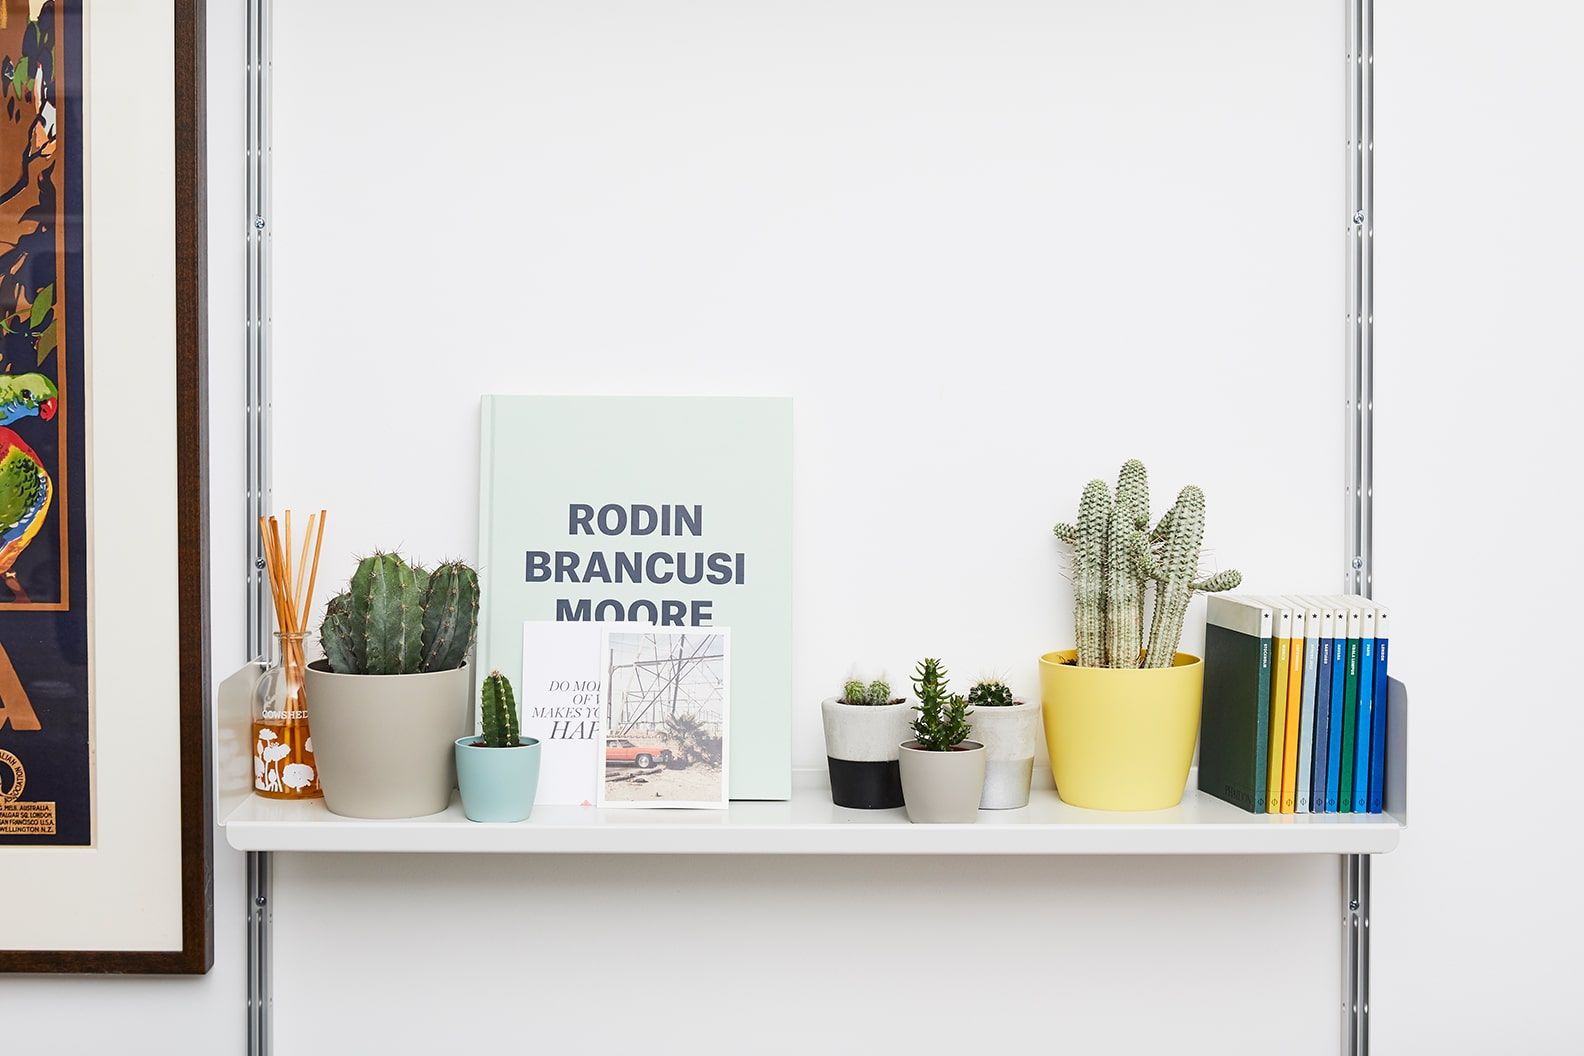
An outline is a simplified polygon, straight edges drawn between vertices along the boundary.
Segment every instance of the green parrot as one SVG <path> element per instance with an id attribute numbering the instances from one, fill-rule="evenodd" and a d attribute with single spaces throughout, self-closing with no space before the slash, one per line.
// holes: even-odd
<path id="1" fill-rule="evenodd" d="M 0 376 L 0 578 L 10 590 L 14 601 L 24 603 L 30 600 L 11 568 L 41 528 L 53 499 L 53 483 L 41 460 L 28 444 L 8 426 L 25 418 L 36 417 L 46 422 L 52 420 L 57 410 L 58 394 L 55 384 L 47 377 L 38 373 Z"/>

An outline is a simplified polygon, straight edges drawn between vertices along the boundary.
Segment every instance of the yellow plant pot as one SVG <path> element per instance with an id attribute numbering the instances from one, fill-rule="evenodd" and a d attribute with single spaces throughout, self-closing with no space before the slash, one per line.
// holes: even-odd
<path id="1" fill-rule="evenodd" d="M 1109 810 L 1152 810 L 1168 808 L 1180 803 L 1191 765 L 1201 713 L 1203 664 L 1199 657 L 1177 652 L 1171 669 L 1114 669 L 1077 667 L 1073 650 L 1043 654 L 1040 661 L 1044 724 L 1055 783 L 1062 800 L 1075 806 Z"/>

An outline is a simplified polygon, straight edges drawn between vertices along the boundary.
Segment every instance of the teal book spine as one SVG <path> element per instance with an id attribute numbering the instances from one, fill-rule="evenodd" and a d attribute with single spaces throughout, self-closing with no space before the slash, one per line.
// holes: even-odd
<path id="1" fill-rule="evenodd" d="M 1345 657 L 1347 644 L 1347 639 L 1338 633 L 1331 641 L 1331 688 L 1329 700 L 1330 722 L 1325 795 L 1325 812 L 1336 813 L 1339 809 L 1340 774 L 1341 770 L 1346 671 Z"/>
<path id="2" fill-rule="evenodd" d="M 1375 641 L 1372 636 L 1361 639 L 1357 699 L 1356 741 L 1352 790 L 1352 810 L 1356 813 L 1366 813 L 1368 809 L 1368 791 L 1371 738 L 1373 718 L 1373 695 L 1375 652 Z"/>
<path id="3" fill-rule="evenodd" d="M 1360 640 L 1354 635 L 1350 625 L 1350 636 L 1347 642 L 1345 689 L 1343 712 L 1341 757 L 1344 763 L 1340 768 L 1340 786 L 1338 790 L 1338 812 L 1351 814 L 1353 804 L 1352 789 L 1355 772 L 1355 737 L 1359 683 Z"/>

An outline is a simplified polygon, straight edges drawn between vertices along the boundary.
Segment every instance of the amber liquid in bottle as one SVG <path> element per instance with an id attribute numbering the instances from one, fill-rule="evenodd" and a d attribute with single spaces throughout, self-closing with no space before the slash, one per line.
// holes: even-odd
<path id="1" fill-rule="evenodd" d="M 252 730 L 252 750 L 255 793 L 266 798 L 292 800 L 319 798 L 322 794 L 312 748 L 303 675 L 303 634 L 277 634 L 277 660 L 263 676 L 256 691 Z"/>

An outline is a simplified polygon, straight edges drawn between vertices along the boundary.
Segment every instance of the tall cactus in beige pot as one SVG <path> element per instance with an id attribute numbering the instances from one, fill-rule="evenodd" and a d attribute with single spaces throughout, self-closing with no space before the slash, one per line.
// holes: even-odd
<path id="1" fill-rule="evenodd" d="M 1091 480 L 1084 489 L 1076 522 L 1056 524 L 1055 537 L 1072 548 L 1075 648 L 1044 654 L 1040 664 L 1046 737 L 1059 794 L 1074 805 L 1104 809 L 1160 809 L 1177 804 L 1185 787 L 1199 724 L 1203 676 L 1202 660 L 1178 650 L 1192 595 L 1234 589 L 1242 577 L 1232 570 L 1202 575 L 1199 566 L 1205 522 L 1205 495 L 1196 485 L 1183 486 L 1170 508 L 1152 526 L 1147 475 L 1144 464 L 1132 459 L 1123 465 L 1114 495 L 1104 480 Z M 1152 595 L 1152 613 L 1146 627 L 1145 610 Z"/>
<path id="2" fill-rule="evenodd" d="M 327 808 L 336 814 L 367 818 L 396 818 L 429 815 L 445 810 L 455 787 L 454 743 L 473 729 L 467 657 L 476 635 L 479 595 L 477 572 L 462 562 L 447 562 L 430 571 L 410 564 L 398 554 L 378 552 L 361 560 L 345 591 L 329 599 L 319 633 L 325 658 L 307 665 L 309 719 Z"/>

